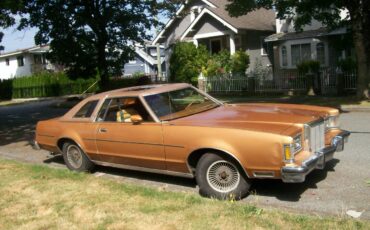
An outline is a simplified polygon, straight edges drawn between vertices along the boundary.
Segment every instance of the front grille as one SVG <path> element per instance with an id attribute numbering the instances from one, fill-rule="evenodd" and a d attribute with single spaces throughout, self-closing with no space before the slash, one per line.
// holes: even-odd
<path id="1" fill-rule="evenodd" d="M 324 148 L 325 146 L 325 125 L 324 121 L 318 121 L 308 125 L 307 129 L 308 127 L 309 131 L 309 143 L 310 151 L 313 152 L 317 152 Z"/>

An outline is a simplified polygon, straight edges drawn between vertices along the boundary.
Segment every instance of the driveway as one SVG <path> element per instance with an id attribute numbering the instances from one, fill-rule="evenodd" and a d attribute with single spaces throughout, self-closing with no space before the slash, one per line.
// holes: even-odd
<path id="1" fill-rule="evenodd" d="M 335 157 L 324 170 L 315 170 L 307 177 L 306 182 L 298 184 L 285 184 L 277 180 L 255 180 L 249 196 L 242 201 L 248 203 L 257 205 L 261 207 L 291 210 L 295 212 L 318 214 L 326 214 L 343 217 L 348 210 L 354 210 L 362 213 L 360 219 L 370 219 L 370 113 L 364 112 L 344 112 L 341 117 L 342 127 L 352 132 L 350 139 L 343 152 L 336 153 Z M 65 113 L 66 109 L 57 108 L 53 106 L 61 101 L 55 100 L 0 107 L 0 157 L 26 162 L 48 165 L 52 167 L 65 167 L 62 158 L 58 156 L 51 156 L 45 151 L 36 151 L 32 149 L 30 143 L 32 139 L 35 125 L 38 120 L 59 116 Z M 155 187 L 162 190 L 179 191 L 184 192 L 197 193 L 195 180 L 125 170 L 99 166 L 93 175 L 111 178 L 126 182 Z"/>

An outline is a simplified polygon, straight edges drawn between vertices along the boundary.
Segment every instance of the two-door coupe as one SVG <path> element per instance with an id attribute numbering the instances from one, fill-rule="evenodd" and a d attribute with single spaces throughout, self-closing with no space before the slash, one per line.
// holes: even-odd
<path id="1" fill-rule="evenodd" d="M 326 162 L 332 159 L 335 151 L 342 151 L 350 133 L 339 128 L 338 123 L 339 110 L 331 108 L 314 106 L 283 104 L 225 104 L 188 84 L 165 84 L 163 85 L 151 85 L 126 88 L 106 92 L 91 96 L 83 100 L 63 116 L 51 120 L 41 121 L 37 124 L 35 145 L 52 152 L 62 154 L 68 169 L 79 171 L 90 171 L 96 165 L 109 166 L 189 177 L 195 177 L 202 195 L 223 199 L 231 197 L 239 199 L 247 195 L 252 179 L 271 178 L 290 183 L 304 182 L 307 174 L 316 169 L 323 169 Z"/>

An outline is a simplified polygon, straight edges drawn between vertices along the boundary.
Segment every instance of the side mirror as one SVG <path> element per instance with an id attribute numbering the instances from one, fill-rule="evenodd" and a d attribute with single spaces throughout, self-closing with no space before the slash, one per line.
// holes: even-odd
<path id="1" fill-rule="evenodd" d="M 132 115 L 131 118 L 131 122 L 136 125 L 136 124 L 140 124 L 142 121 L 143 120 L 141 116 L 139 115 Z"/>

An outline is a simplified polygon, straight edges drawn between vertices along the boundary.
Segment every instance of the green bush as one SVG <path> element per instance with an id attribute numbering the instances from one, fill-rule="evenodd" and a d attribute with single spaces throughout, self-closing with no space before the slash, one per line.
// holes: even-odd
<path id="1" fill-rule="evenodd" d="M 318 73 L 320 69 L 320 62 L 315 60 L 308 60 L 304 61 L 300 62 L 302 63 L 297 64 L 297 68 L 299 73 L 301 74 L 314 73 Z"/>
<path id="2" fill-rule="evenodd" d="M 192 43 L 186 42 L 179 42 L 174 45 L 173 52 L 170 58 L 170 82 L 185 82 L 193 84 L 197 84 L 197 80 L 200 73 L 201 73 L 202 69 L 206 64 L 209 57 L 209 54 L 205 46 L 201 45 L 197 47 Z"/>
<path id="3" fill-rule="evenodd" d="M 245 52 L 241 50 L 237 51 L 236 51 L 234 55 L 231 56 L 231 70 L 234 76 L 235 75 L 244 75 L 248 67 L 249 67 L 250 61 L 249 55 Z"/>
<path id="4" fill-rule="evenodd" d="M 94 93 L 99 91 L 99 84 L 95 82 L 100 79 L 99 77 L 86 79 L 80 78 L 73 80 L 69 79 L 65 73 L 53 73 L 45 72 L 30 76 L 20 77 L 12 79 L 0 81 L 0 99 L 7 100 L 14 98 L 50 97 L 76 94 L 80 94 L 84 92 Z M 107 90 L 115 89 L 140 85 L 151 84 L 151 80 L 148 76 L 137 75 L 139 76 L 128 78 L 111 79 Z"/>
<path id="5" fill-rule="evenodd" d="M 355 60 L 351 58 L 347 58 L 345 59 L 339 60 L 337 64 L 340 69 L 344 72 L 348 72 L 355 71 L 357 66 L 357 64 Z"/>
<path id="6" fill-rule="evenodd" d="M 70 80 L 64 72 L 56 73 L 43 72 L 35 75 L 22 77 L 14 78 L 12 83 L 12 98 L 21 98 L 44 97 L 48 97 L 65 95 L 74 94 L 80 94 L 87 90 L 97 80 L 93 78 L 87 79 L 83 79 L 79 78 L 75 80 Z M 94 87 L 91 87 L 88 92 L 94 92 L 98 90 L 98 84 L 95 84 Z"/>
<path id="7" fill-rule="evenodd" d="M 211 77 L 231 73 L 234 75 L 245 75 L 246 70 L 249 66 L 250 61 L 249 59 L 249 55 L 245 52 L 241 50 L 236 52 L 231 56 L 229 51 L 223 50 L 218 53 L 211 56 L 207 63 L 206 67 L 204 68 L 203 75 Z"/>
<path id="8" fill-rule="evenodd" d="M 12 86 L 13 80 L 11 79 L 7 79 L 3 80 L 0 80 L 0 100 L 8 100 L 12 98 Z"/>

